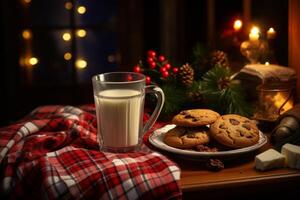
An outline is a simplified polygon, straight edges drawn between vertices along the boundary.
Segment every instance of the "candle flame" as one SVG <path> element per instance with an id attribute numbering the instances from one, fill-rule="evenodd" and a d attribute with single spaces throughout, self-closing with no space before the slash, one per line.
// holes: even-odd
<path id="1" fill-rule="evenodd" d="M 260 33 L 260 31 L 258 27 L 257 26 L 253 26 L 251 29 L 250 33 L 252 34 L 256 34 L 255 35 Z"/>
<path id="2" fill-rule="evenodd" d="M 274 27 L 273 29 L 272 27 L 268 29 L 268 32 L 272 33 L 273 32 L 274 33 L 275 32 Z"/>
<path id="3" fill-rule="evenodd" d="M 276 30 L 275 32 L 274 27 L 273 29 L 272 27 L 268 29 L 267 34 L 267 38 L 270 39 L 274 39 L 276 36 Z"/>
<path id="4" fill-rule="evenodd" d="M 237 19 L 239 20 L 235 20 L 233 26 L 233 27 L 235 31 L 239 31 L 242 27 L 243 24 L 241 20 Z"/>

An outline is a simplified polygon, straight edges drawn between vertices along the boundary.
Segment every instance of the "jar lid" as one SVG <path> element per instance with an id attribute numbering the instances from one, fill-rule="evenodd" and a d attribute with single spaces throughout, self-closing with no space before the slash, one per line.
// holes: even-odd
<path id="1" fill-rule="evenodd" d="M 251 64 L 244 66 L 244 68 L 239 72 L 259 77 L 261 79 L 262 83 L 273 82 L 288 82 L 292 81 L 292 82 L 296 80 L 296 75 L 295 70 L 288 67 L 281 66 L 272 64 L 268 65 L 258 64 Z"/>

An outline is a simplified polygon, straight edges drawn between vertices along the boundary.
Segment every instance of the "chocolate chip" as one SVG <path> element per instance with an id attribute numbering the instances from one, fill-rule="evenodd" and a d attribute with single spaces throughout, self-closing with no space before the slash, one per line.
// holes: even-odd
<path id="1" fill-rule="evenodd" d="M 239 125 L 240 123 L 238 120 L 230 118 L 229 120 L 232 125 Z"/>
<path id="2" fill-rule="evenodd" d="M 251 135 L 247 135 L 246 138 L 250 138 L 249 139 L 254 137 Z"/>
<path id="3" fill-rule="evenodd" d="M 197 118 L 193 118 L 192 120 L 193 122 L 197 122 L 199 120 Z"/>
<path id="4" fill-rule="evenodd" d="M 197 151 L 202 152 L 216 152 L 219 150 L 215 147 L 209 147 L 205 145 L 197 145 L 196 148 Z"/>
<path id="5" fill-rule="evenodd" d="M 243 137 L 244 137 L 244 133 L 240 130 L 237 130 L 238 133 L 239 131 L 240 136 Z"/>
<path id="6" fill-rule="evenodd" d="M 194 118 L 192 115 L 188 114 L 187 115 L 186 114 L 184 118 L 188 119 L 193 118 Z"/>
<path id="7" fill-rule="evenodd" d="M 225 123 L 224 125 L 223 123 L 219 125 L 219 128 L 224 129 L 226 129 Z"/>
<path id="8" fill-rule="evenodd" d="M 181 111 L 180 114 L 183 115 L 187 115 L 189 113 L 185 111 Z"/>
<path id="9" fill-rule="evenodd" d="M 247 128 L 245 129 L 250 130 L 251 129 L 249 124 L 244 124 L 246 123 L 242 124 L 242 127 Z"/>
<path id="10" fill-rule="evenodd" d="M 187 138 L 195 138 L 195 135 L 193 134 L 187 134 L 187 136 L 186 134 Z"/>

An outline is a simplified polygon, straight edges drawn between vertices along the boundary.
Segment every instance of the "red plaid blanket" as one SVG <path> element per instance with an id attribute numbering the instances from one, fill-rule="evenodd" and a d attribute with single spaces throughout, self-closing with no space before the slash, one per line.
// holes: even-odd
<path id="1" fill-rule="evenodd" d="M 36 109 L 28 116 L 16 124 L 0 129 L 0 142 L 1 198 L 22 199 L 124 199 L 176 199 L 181 198 L 181 191 L 179 186 L 180 170 L 175 164 L 162 155 L 153 151 L 121 154 L 99 152 L 96 137 L 96 127 L 95 110 L 93 106 L 84 106 L 77 108 L 70 106 L 44 106 Z"/>

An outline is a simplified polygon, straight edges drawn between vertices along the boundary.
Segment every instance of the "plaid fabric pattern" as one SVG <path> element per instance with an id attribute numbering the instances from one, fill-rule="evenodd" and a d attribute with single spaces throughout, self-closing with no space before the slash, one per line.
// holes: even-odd
<path id="1" fill-rule="evenodd" d="M 181 199 L 181 192 L 179 184 L 180 170 L 177 165 L 160 154 L 149 150 L 140 152 L 121 154 L 102 152 L 98 150 L 96 130 L 95 108 L 91 105 L 87 105 L 76 108 L 71 106 L 44 106 L 36 109 L 18 123 L 0 129 L 0 154 L 1 184 L 0 188 L 1 198 L 18 199 L 137 199 Z"/>

